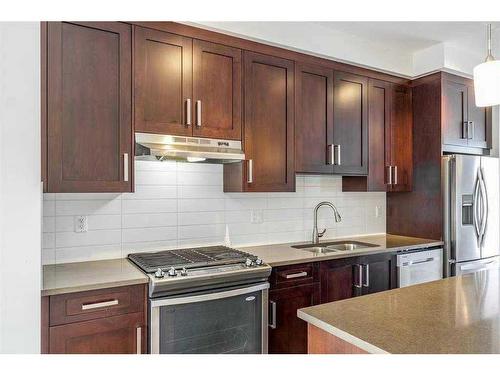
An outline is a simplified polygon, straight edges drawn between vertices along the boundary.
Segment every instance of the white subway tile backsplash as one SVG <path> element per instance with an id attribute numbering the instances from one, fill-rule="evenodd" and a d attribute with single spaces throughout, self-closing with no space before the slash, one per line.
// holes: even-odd
<path id="1" fill-rule="evenodd" d="M 47 264 L 125 257 L 132 252 L 152 251 L 181 247 L 222 244 L 227 226 L 233 246 L 309 241 L 312 231 L 314 206 L 321 201 L 331 201 L 338 208 L 343 219 L 341 223 L 335 223 L 330 208 L 321 208 L 318 217 L 318 227 L 328 229 L 323 239 L 332 239 L 336 237 L 385 232 L 385 193 L 342 193 L 340 176 L 296 175 L 296 192 L 270 193 L 223 193 L 223 165 L 135 161 L 135 193 L 44 194 L 43 209 L 42 261 Z M 88 215 L 88 232 L 78 233 L 74 231 L 75 216 Z"/>

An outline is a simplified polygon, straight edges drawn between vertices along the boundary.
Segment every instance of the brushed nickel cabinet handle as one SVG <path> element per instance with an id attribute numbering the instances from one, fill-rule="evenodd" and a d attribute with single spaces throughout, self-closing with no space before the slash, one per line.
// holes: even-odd
<path id="1" fill-rule="evenodd" d="M 136 330 L 136 353 L 138 354 L 142 354 L 142 327 L 137 327 Z"/>
<path id="2" fill-rule="evenodd" d="M 473 139 L 474 137 L 474 122 L 472 121 L 468 121 L 467 134 L 467 139 Z"/>
<path id="3" fill-rule="evenodd" d="M 201 127 L 202 125 L 202 104 L 201 100 L 197 100 L 196 103 L 196 125 L 197 127 Z"/>
<path id="4" fill-rule="evenodd" d="M 363 277 L 362 272 L 363 274 L 362 265 L 357 265 L 358 273 L 358 282 L 353 285 L 357 288 L 362 288 L 363 284 Z"/>
<path id="5" fill-rule="evenodd" d="M 328 148 L 329 160 L 327 164 L 330 165 L 335 165 L 335 145 L 331 144 L 327 146 L 329 147 Z"/>
<path id="6" fill-rule="evenodd" d="M 271 329 L 276 329 L 277 327 L 276 307 L 276 302 L 271 300 L 268 302 L 270 303 L 271 311 L 271 317 L 270 321 L 269 326 Z"/>
<path id="7" fill-rule="evenodd" d="M 367 264 L 363 267 L 365 267 L 365 279 L 362 285 L 365 287 L 369 287 L 369 264 Z"/>
<path id="8" fill-rule="evenodd" d="M 189 98 L 187 99 L 186 100 L 186 125 L 189 126 L 191 125 L 191 99 Z"/>
<path id="9" fill-rule="evenodd" d="M 124 153 L 123 157 L 124 169 L 123 177 L 125 182 L 128 182 L 129 180 L 129 155 L 128 153 Z"/>
<path id="10" fill-rule="evenodd" d="M 386 167 L 387 169 L 387 183 L 385 184 L 389 185 L 392 185 L 393 181 L 392 166 L 388 166 Z"/>
<path id="11" fill-rule="evenodd" d="M 465 120 L 462 124 L 462 139 L 468 139 L 468 122 L 466 121 Z"/>
<path id="12" fill-rule="evenodd" d="M 247 183 L 253 183 L 253 160 L 251 159 L 248 160 L 247 177 Z"/>
<path id="13" fill-rule="evenodd" d="M 112 299 L 114 300 L 105 301 L 94 303 L 82 304 L 81 310 L 89 310 L 98 308 L 114 306 L 114 305 L 118 305 L 119 303 L 118 299 Z"/>
<path id="14" fill-rule="evenodd" d="M 397 168 L 399 167 L 395 166 L 393 167 L 394 169 L 394 185 L 397 185 L 398 183 L 398 170 Z"/>
<path id="15" fill-rule="evenodd" d="M 340 145 L 335 145 L 337 146 L 337 150 L 336 165 L 341 165 L 341 145 L 339 144 Z"/>
<path id="16" fill-rule="evenodd" d="M 284 277 L 287 279 L 291 279 L 295 278 L 304 277 L 308 275 L 309 274 L 305 271 L 303 271 L 301 272 L 292 274 L 288 274 Z"/>

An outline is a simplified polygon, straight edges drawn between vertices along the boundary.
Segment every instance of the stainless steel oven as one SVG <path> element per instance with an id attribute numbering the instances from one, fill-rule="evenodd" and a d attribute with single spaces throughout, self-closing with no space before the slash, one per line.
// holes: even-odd
<path id="1" fill-rule="evenodd" d="M 268 292 L 269 284 L 265 282 L 236 287 L 184 294 L 168 297 L 150 298 L 150 334 L 149 341 L 151 354 L 188 354 L 201 353 L 220 354 L 224 353 L 251 354 L 267 353 L 268 299 Z"/>

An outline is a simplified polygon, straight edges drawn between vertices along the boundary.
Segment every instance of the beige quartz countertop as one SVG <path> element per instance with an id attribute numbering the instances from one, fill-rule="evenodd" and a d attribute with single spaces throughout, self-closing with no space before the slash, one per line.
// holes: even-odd
<path id="1" fill-rule="evenodd" d="M 137 284 L 143 284 L 148 283 L 149 279 L 146 275 L 126 259 L 114 259 L 110 260 L 105 260 L 63 264 L 55 265 L 47 265 L 43 267 L 43 279 L 42 296 L 46 296 L 67 293 Z"/>
<path id="2" fill-rule="evenodd" d="M 404 249 L 415 249 L 443 245 L 442 241 L 437 240 L 382 234 L 380 235 L 372 235 L 343 238 L 339 238 L 323 241 L 325 242 L 351 240 L 370 243 L 378 246 L 376 247 L 364 248 L 350 251 L 334 252 L 323 254 L 317 254 L 301 249 L 296 249 L 290 246 L 306 243 L 293 243 L 257 246 L 243 247 L 239 249 L 257 256 L 272 267 L 293 264 L 316 261 L 320 261 L 364 255 L 386 252 L 391 252 Z"/>
<path id="3" fill-rule="evenodd" d="M 310 307 L 298 310 L 298 316 L 309 323 L 371 353 L 429 354 L 434 353 L 500 353 L 500 270 L 489 270 L 374 294 Z"/>

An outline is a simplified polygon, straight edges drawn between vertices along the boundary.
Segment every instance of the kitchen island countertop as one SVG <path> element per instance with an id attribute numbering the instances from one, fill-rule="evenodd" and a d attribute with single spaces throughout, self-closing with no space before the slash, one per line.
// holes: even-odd
<path id="1" fill-rule="evenodd" d="M 464 354 L 500 353 L 500 269 L 482 271 L 470 274 L 359 297 L 305 308 L 298 310 L 298 317 L 306 321 L 313 329 L 309 332 L 326 332 L 334 337 L 333 341 L 340 340 L 362 351 L 370 353 L 427 354 L 449 353 Z M 320 334 L 323 342 L 330 341 L 329 336 Z"/>

